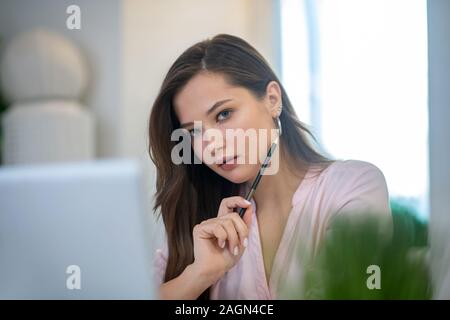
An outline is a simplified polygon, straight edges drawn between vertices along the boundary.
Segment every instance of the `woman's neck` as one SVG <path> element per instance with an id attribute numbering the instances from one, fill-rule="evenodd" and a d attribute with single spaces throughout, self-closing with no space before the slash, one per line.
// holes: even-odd
<path id="1" fill-rule="evenodd" d="M 306 165 L 301 163 L 295 163 L 294 161 L 290 161 L 284 149 L 280 147 L 278 160 L 279 162 L 278 171 L 272 175 L 264 175 L 261 180 L 254 195 L 254 199 L 257 205 L 258 212 L 273 212 L 277 214 L 289 214 L 292 204 L 292 197 L 303 179 L 307 169 Z"/>

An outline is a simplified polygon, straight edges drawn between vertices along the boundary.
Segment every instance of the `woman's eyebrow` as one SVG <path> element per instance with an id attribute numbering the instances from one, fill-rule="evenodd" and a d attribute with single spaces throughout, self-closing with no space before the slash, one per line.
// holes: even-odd
<path id="1" fill-rule="evenodd" d="M 208 115 L 212 113 L 216 109 L 222 105 L 227 102 L 232 101 L 232 99 L 225 99 L 217 102 L 211 107 L 207 110 L 206 115 Z M 188 123 L 181 124 L 180 127 L 183 128 L 190 126 L 194 124 L 193 122 L 186 122 Z"/>
<path id="2" fill-rule="evenodd" d="M 210 108 L 209 109 L 206 113 L 208 115 L 210 114 L 216 109 L 225 103 L 232 100 L 233 99 L 224 99 L 226 100 L 222 100 L 217 102 Z"/>

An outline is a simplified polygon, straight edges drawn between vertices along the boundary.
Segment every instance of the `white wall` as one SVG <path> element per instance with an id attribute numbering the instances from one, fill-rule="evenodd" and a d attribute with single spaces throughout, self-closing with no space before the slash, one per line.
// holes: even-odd
<path id="1" fill-rule="evenodd" d="M 450 174 L 450 42 L 450 0 L 428 0 L 429 75 L 429 134 L 430 156 L 430 222 L 432 263 L 436 298 L 450 299 Z"/>

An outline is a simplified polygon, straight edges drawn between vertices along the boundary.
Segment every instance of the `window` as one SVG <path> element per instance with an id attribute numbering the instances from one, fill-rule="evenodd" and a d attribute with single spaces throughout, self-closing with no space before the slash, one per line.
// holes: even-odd
<path id="1" fill-rule="evenodd" d="M 300 120 L 308 124 L 326 153 L 337 159 L 356 159 L 371 162 L 382 170 L 386 178 L 391 197 L 413 206 L 422 218 L 428 218 L 428 120 L 427 97 L 428 92 L 427 61 L 427 23 L 426 0 L 280 0 L 282 56 L 282 78 Z"/>

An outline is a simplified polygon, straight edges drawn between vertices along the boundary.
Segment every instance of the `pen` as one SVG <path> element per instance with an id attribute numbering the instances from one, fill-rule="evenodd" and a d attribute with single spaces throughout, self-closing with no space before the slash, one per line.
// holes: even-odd
<path id="1" fill-rule="evenodd" d="M 251 188 L 247 194 L 245 199 L 248 201 L 252 198 L 260 181 L 263 174 L 265 170 L 268 166 L 271 158 L 278 144 L 278 137 L 272 144 L 262 165 L 258 173 L 258 174 L 252 184 Z M 244 215 L 246 208 L 240 208 L 238 212 L 239 216 L 242 218 Z"/>

